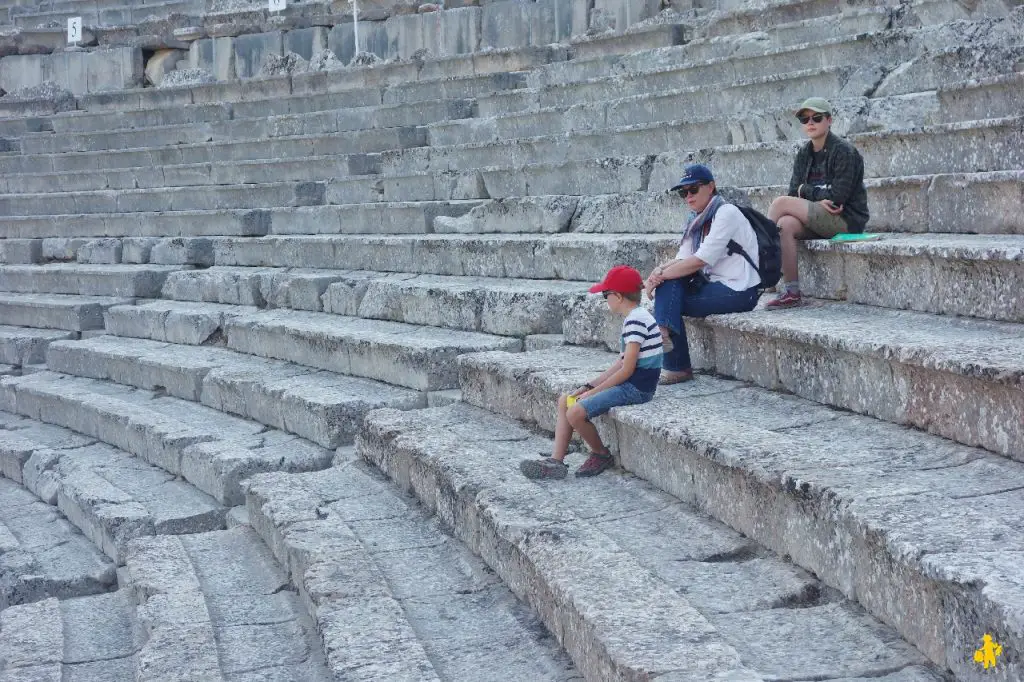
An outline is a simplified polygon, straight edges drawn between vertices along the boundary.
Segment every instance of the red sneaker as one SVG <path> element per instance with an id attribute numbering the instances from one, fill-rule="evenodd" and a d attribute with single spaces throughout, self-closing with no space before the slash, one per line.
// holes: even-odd
<path id="1" fill-rule="evenodd" d="M 765 308 L 772 310 L 799 306 L 803 304 L 801 293 L 795 293 L 786 291 L 775 298 L 769 301 L 765 304 Z"/>
<path id="2" fill-rule="evenodd" d="M 591 453 L 587 460 L 575 472 L 575 477 L 590 477 L 595 476 L 601 473 L 605 470 L 614 465 L 614 458 L 610 455 L 602 455 Z"/>

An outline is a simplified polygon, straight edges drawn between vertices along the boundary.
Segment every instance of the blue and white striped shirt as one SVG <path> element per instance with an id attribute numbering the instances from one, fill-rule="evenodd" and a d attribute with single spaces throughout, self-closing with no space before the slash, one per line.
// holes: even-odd
<path id="1" fill-rule="evenodd" d="M 623 353 L 628 343 L 640 343 L 640 349 L 635 370 L 627 382 L 633 384 L 639 390 L 646 393 L 654 392 L 658 384 L 663 360 L 662 338 L 659 327 L 651 313 L 641 306 L 636 306 L 625 318 L 622 325 L 620 348 Z"/>

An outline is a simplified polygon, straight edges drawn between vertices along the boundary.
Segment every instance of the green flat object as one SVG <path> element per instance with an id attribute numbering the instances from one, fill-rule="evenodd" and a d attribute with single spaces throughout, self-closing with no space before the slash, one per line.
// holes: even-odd
<path id="1" fill-rule="evenodd" d="M 880 239 L 882 235 L 875 233 L 847 233 L 845 234 L 838 234 L 831 238 L 831 242 L 851 242 L 870 241 Z"/>

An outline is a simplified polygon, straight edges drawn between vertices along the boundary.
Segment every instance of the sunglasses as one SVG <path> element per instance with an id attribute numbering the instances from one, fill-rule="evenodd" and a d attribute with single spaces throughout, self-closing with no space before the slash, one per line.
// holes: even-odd
<path id="1" fill-rule="evenodd" d="M 607 291 L 605 291 L 601 293 L 603 297 L 606 301 L 610 296 L 612 294 L 617 292 Z"/>
<path id="2" fill-rule="evenodd" d="M 682 198 L 693 195 L 694 196 L 698 194 L 703 186 L 707 183 L 700 183 L 700 184 L 683 187 L 676 191 L 677 195 Z"/>
<path id="3" fill-rule="evenodd" d="M 810 116 L 799 116 L 797 117 L 801 124 L 805 125 L 809 122 L 813 120 L 813 122 L 818 123 L 822 122 L 826 117 L 828 115 L 821 113 L 816 113 Z"/>

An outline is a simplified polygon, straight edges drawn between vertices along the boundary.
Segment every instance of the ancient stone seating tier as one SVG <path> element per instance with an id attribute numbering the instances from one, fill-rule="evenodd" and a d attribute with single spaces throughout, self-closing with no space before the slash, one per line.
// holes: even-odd
<path id="1" fill-rule="evenodd" d="M 666 680 L 808 680 L 914 682 L 1024 679 L 1024 296 L 1024 118 L 1024 6 L 1006 2 L 722 2 L 653 17 L 654 7 L 597 1 L 577 18 L 567 4 L 503 2 L 369 17 L 365 39 L 398 61 L 180 87 L 84 90 L 55 99 L 0 98 L 0 544 L 0 678 L 14 680 Z M 686 212 L 666 191 L 688 161 L 708 162 L 727 198 L 764 209 L 784 188 L 801 134 L 792 107 L 813 93 L 837 104 L 836 128 L 863 152 L 875 242 L 805 242 L 799 254 L 806 307 L 687 320 L 697 379 L 596 420 L 621 467 L 597 478 L 537 483 L 520 476 L 518 462 L 550 451 L 555 399 L 615 359 L 616 325 L 586 287 L 619 262 L 644 270 L 675 251 Z M 296 22 L 320 10 L 295 6 L 272 26 L 253 16 L 249 31 L 219 36 L 190 16 L 194 54 L 227 59 L 276 31 L 336 40 L 346 30 Z M 471 14 L 485 37 L 447 54 L 417 51 Z M 71 1 L 8 7 L 13 19 L 79 10 Z M 995 668 L 985 672 L 980 660 L 986 635 L 1002 647 Z M 137 38 L 157 29 L 145 23 L 122 29 Z M 516 10 L 519 23 L 485 22 Z"/>

